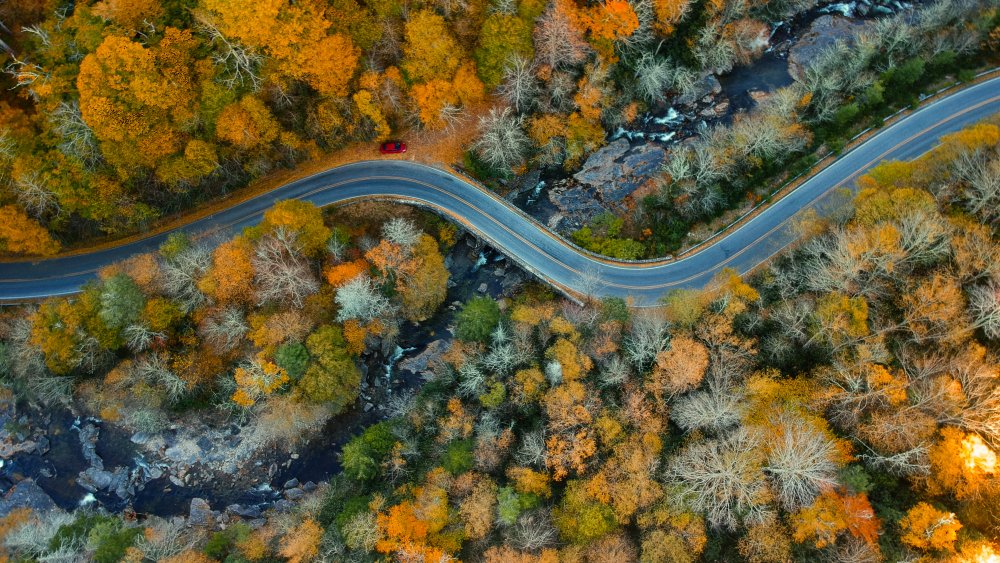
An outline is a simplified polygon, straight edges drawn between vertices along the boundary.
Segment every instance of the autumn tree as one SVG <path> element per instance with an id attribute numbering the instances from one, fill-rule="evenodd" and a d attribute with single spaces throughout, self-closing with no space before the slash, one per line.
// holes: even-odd
<path id="1" fill-rule="evenodd" d="M 462 51 L 448 28 L 444 18 L 429 10 L 420 10 L 410 15 L 405 25 L 404 57 L 401 68 L 409 80 L 416 83 L 426 82 L 437 79 L 450 81 L 461 63 L 460 55 Z"/>
<path id="2" fill-rule="evenodd" d="M 814 503 L 792 516 L 793 537 L 797 543 L 811 542 L 818 548 L 833 545 L 841 534 L 846 533 L 871 545 L 877 542 L 880 523 L 864 493 L 854 494 L 828 489 L 819 496 Z"/>
<path id="3" fill-rule="evenodd" d="M 189 128 L 196 117 L 194 77 L 191 67 L 192 53 L 197 44 L 190 32 L 167 27 L 163 38 L 154 50 L 123 37 L 108 35 L 94 52 L 86 56 L 81 63 L 77 81 L 82 116 L 100 142 L 103 157 L 115 167 L 120 177 L 129 178 L 137 167 L 155 168 L 169 156 L 184 149 L 182 130 Z"/>
<path id="4" fill-rule="evenodd" d="M 900 521 L 899 525 L 903 531 L 901 538 L 905 544 L 918 549 L 927 550 L 954 551 L 957 538 L 957 532 L 963 527 L 953 513 L 942 511 L 925 502 L 920 502 L 910 509 Z"/>
<path id="5" fill-rule="evenodd" d="M 332 232 L 324 223 L 322 210 L 314 204 L 298 199 L 289 199 L 278 202 L 264 213 L 263 221 L 255 228 L 254 233 L 270 234 L 281 228 L 294 234 L 296 241 L 306 255 L 315 256 L 324 251 Z"/>
<path id="6" fill-rule="evenodd" d="M 694 389 L 701 383 L 709 364 L 708 350 L 701 344 L 690 337 L 678 335 L 671 339 L 670 346 L 668 350 L 657 353 L 650 384 L 655 395 L 662 401 L 664 394 L 672 395 L 686 392 Z"/>
<path id="7" fill-rule="evenodd" d="M 306 371 L 297 385 L 298 389 L 310 400 L 321 403 L 329 404 L 334 412 L 340 412 L 356 400 L 360 388 L 361 374 L 357 368 L 352 357 L 348 354 L 341 330 L 335 326 L 326 325 L 318 329 L 306 339 L 306 345 L 311 359 Z"/>
<path id="8" fill-rule="evenodd" d="M 254 271 L 252 262 L 253 252 L 252 246 L 248 240 L 242 237 L 237 237 L 219 245 L 213 252 L 212 259 L 212 267 L 207 276 L 199 282 L 199 288 L 205 293 L 212 296 L 220 302 L 248 303 L 252 300 L 253 292 L 252 284 L 254 276 Z"/>
<path id="9" fill-rule="evenodd" d="M 0 252 L 15 254 L 48 256 L 59 252 L 60 245 L 44 227 L 13 205 L 0 206 Z"/>
<path id="10" fill-rule="evenodd" d="M 427 235 L 421 235 L 411 252 L 411 260 L 415 263 L 413 272 L 399 282 L 399 291 L 403 307 L 409 319 L 415 321 L 421 321 L 430 317 L 444 301 L 446 297 L 449 272 L 445 266 L 443 258 L 439 250 L 437 241 Z"/>

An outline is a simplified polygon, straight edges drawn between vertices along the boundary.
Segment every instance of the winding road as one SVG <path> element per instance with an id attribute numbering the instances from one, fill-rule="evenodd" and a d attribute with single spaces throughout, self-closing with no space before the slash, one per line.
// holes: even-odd
<path id="1" fill-rule="evenodd" d="M 637 305 L 649 305 L 674 288 L 702 288 L 721 269 L 729 267 L 745 274 L 796 240 L 793 216 L 809 207 L 824 215 L 843 202 L 841 187 L 852 187 L 856 178 L 884 159 L 909 160 L 936 146 L 941 136 L 958 130 L 1000 111 L 1000 76 L 960 90 L 927 105 L 887 126 L 745 223 L 704 247 L 681 258 L 626 264 L 581 252 L 499 197 L 445 171 L 406 161 L 364 161 L 338 167 L 288 184 L 181 227 L 191 233 L 213 232 L 226 237 L 258 222 L 264 211 L 280 200 L 298 198 L 323 206 L 367 199 L 389 199 L 430 208 L 470 230 L 539 277 L 561 289 L 632 298 Z M 164 233 L 112 248 L 44 260 L 0 263 L 0 300 L 15 301 L 74 293 L 103 266 L 157 248 L 169 233 Z"/>

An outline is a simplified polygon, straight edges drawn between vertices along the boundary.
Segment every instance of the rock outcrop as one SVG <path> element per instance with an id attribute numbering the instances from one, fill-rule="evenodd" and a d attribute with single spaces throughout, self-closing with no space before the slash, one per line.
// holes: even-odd
<path id="1" fill-rule="evenodd" d="M 839 15 L 823 15 L 814 20 L 807 31 L 800 37 L 790 49 L 788 58 L 789 72 L 795 79 L 800 80 L 804 75 L 804 71 L 825 50 L 840 41 L 852 45 L 858 34 L 871 24 L 864 21 L 853 20 Z"/>
<path id="2" fill-rule="evenodd" d="M 37 515 L 57 508 L 56 504 L 48 494 L 37 484 L 31 479 L 25 479 L 13 486 L 0 500 L 0 517 L 4 517 L 14 510 L 21 508 L 28 508 Z"/>

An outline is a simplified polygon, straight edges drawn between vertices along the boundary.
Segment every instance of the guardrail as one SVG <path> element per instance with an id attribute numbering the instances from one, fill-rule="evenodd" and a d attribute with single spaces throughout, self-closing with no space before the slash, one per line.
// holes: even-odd
<path id="1" fill-rule="evenodd" d="M 819 157 L 806 169 L 783 183 L 750 209 L 731 222 L 715 231 L 712 235 L 692 246 L 677 253 L 675 257 L 682 257 L 699 250 L 751 216 L 775 202 L 773 198 L 803 177 L 809 175 L 813 175 L 823 170 L 815 167 L 831 156 L 835 155 L 835 151 L 829 151 Z M 880 129 L 887 123 L 905 113 L 914 109 L 907 106 L 882 119 L 882 124 L 876 127 L 872 126 L 866 128 L 849 139 L 849 144 L 875 130 Z M 920 102 L 933 98 L 947 91 L 960 89 L 966 84 L 957 80 L 950 85 L 941 88 L 931 94 L 920 98 Z M 1000 66 L 975 74 L 976 79 L 995 73 L 1000 72 Z"/>

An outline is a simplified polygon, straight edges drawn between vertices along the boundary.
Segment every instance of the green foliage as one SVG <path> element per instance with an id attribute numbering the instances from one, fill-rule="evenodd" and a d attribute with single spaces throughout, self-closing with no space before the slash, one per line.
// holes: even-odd
<path id="1" fill-rule="evenodd" d="M 500 320 L 500 310 L 498 304 L 492 299 L 488 297 L 476 297 L 464 304 L 462 309 L 456 316 L 456 325 L 455 334 L 461 340 L 487 342 Z"/>
<path id="2" fill-rule="evenodd" d="M 122 521 L 113 517 L 109 517 L 105 521 L 97 523 L 88 534 L 88 544 L 94 547 L 93 560 L 97 563 L 117 563 L 121 561 L 127 549 L 133 545 L 142 534 L 142 529 L 135 527 L 125 527 Z"/>
<path id="3" fill-rule="evenodd" d="M 633 260 L 641 258 L 645 252 L 645 248 L 640 242 L 626 238 L 619 238 L 624 224 L 624 220 L 609 213 L 604 213 L 594 218 L 590 225 L 577 230 L 572 234 L 572 238 L 575 243 L 586 249 L 596 253 L 615 258 Z"/>
<path id="4" fill-rule="evenodd" d="M 561 504 L 553 510 L 553 518 L 562 538 L 569 542 L 583 544 L 604 536 L 617 528 L 617 521 L 612 507 L 590 499 L 584 488 L 583 482 L 575 480 L 569 481 Z"/>
<path id="5" fill-rule="evenodd" d="M 169 260 L 175 257 L 185 250 L 191 247 L 192 243 L 190 238 L 186 233 L 178 231 L 170 234 L 159 248 L 159 252 L 163 258 Z"/>
<path id="6" fill-rule="evenodd" d="M 861 464 L 851 464 L 841 469 L 838 475 L 840 481 L 854 493 L 866 493 L 872 490 L 873 485 L 869 474 Z"/>
<path id="7" fill-rule="evenodd" d="M 491 15 L 484 22 L 480 32 L 479 46 L 473 54 L 480 78 L 488 90 L 500 85 L 505 67 L 513 56 L 520 56 L 530 61 L 533 57 L 531 25 L 519 17 L 498 12 Z"/>
<path id="8" fill-rule="evenodd" d="M 601 299 L 599 307 L 602 321 L 616 321 L 622 323 L 627 323 L 630 317 L 630 313 L 627 302 L 623 299 L 619 297 L 605 297 Z"/>
<path id="9" fill-rule="evenodd" d="M 449 443 L 440 459 L 440 463 L 443 468 L 453 475 L 458 475 L 467 471 L 473 467 L 474 463 L 474 458 L 473 454 L 474 442 L 471 438 L 470 439 L 456 440 Z"/>
<path id="10" fill-rule="evenodd" d="M 356 515 L 367 511 L 370 500 L 370 497 L 357 495 L 348 498 L 342 502 L 341 507 L 334 520 L 337 529 L 342 532 L 345 525 Z"/>
<path id="11" fill-rule="evenodd" d="M 882 74 L 882 81 L 885 85 L 887 97 L 892 101 L 904 103 L 911 103 L 916 99 L 921 90 L 916 87 L 923 76 L 925 71 L 925 62 L 919 58 L 914 58 Z"/>
<path id="12" fill-rule="evenodd" d="M 499 381 L 494 381 L 488 388 L 487 392 L 479 396 L 479 399 L 484 408 L 491 409 L 496 409 L 503 405 L 506 399 L 506 389 L 503 383 Z"/>
<path id="13" fill-rule="evenodd" d="M 121 329 L 137 321 L 145 305 L 145 297 L 140 287 L 126 274 L 120 273 L 109 278 L 102 284 L 100 297 L 101 307 L 99 315 L 106 325 L 112 328 Z"/>
<path id="14" fill-rule="evenodd" d="M 349 441 L 343 448 L 341 458 L 341 464 L 345 473 L 353 479 L 361 481 L 372 479 L 380 473 L 381 465 L 392 448 L 396 441 L 389 422 L 384 421 L 371 426 L 362 433 Z"/>
<path id="15" fill-rule="evenodd" d="M 238 557 L 238 553 L 236 550 L 236 544 L 247 539 L 252 531 L 248 525 L 242 522 L 237 522 L 223 530 L 213 533 L 203 548 L 203 552 L 208 556 L 217 560 L 228 560 L 227 557 L 234 556 Z"/>
<path id="16" fill-rule="evenodd" d="M 498 516 L 500 520 L 509 525 L 513 525 L 522 511 L 520 499 L 516 491 L 511 487 L 501 487 L 497 493 L 497 506 Z"/>
<path id="17" fill-rule="evenodd" d="M 360 386 L 361 374 L 347 350 L 340 327 L 327 325 L 320 328 L 307 337 L 306 344 L 311 361 L 297 385 L 298 389 L 311 401 L 319 403 L 331 403 L 335 412 L 340 412 L 357 399 Z"/>
<path id="18" fill-rule="evenodd" d="M 275 363 L 280 367 L 284 369 L 293 380 L 297 380 L 304 374 L 309 363 L 310 358 L 308 350 L 302 343 L 296 342 L 289 342 L 278 347 L 275 353 Z"/>
<path id="19" fill-rule="evenodd" d="M 91 533 L 100 526 L 102 531 L 98 533 L 98 540 L 108 534 L 109 528 L 113 532 L 114 526 L 121 526 L 120 521 L 114 517 L 85 511 L 80 511 L 72 522 L 60 526 L 48 543 L 48 552 L 54 552 L 62 548 L 84 543 L 90 538 Z"/>

